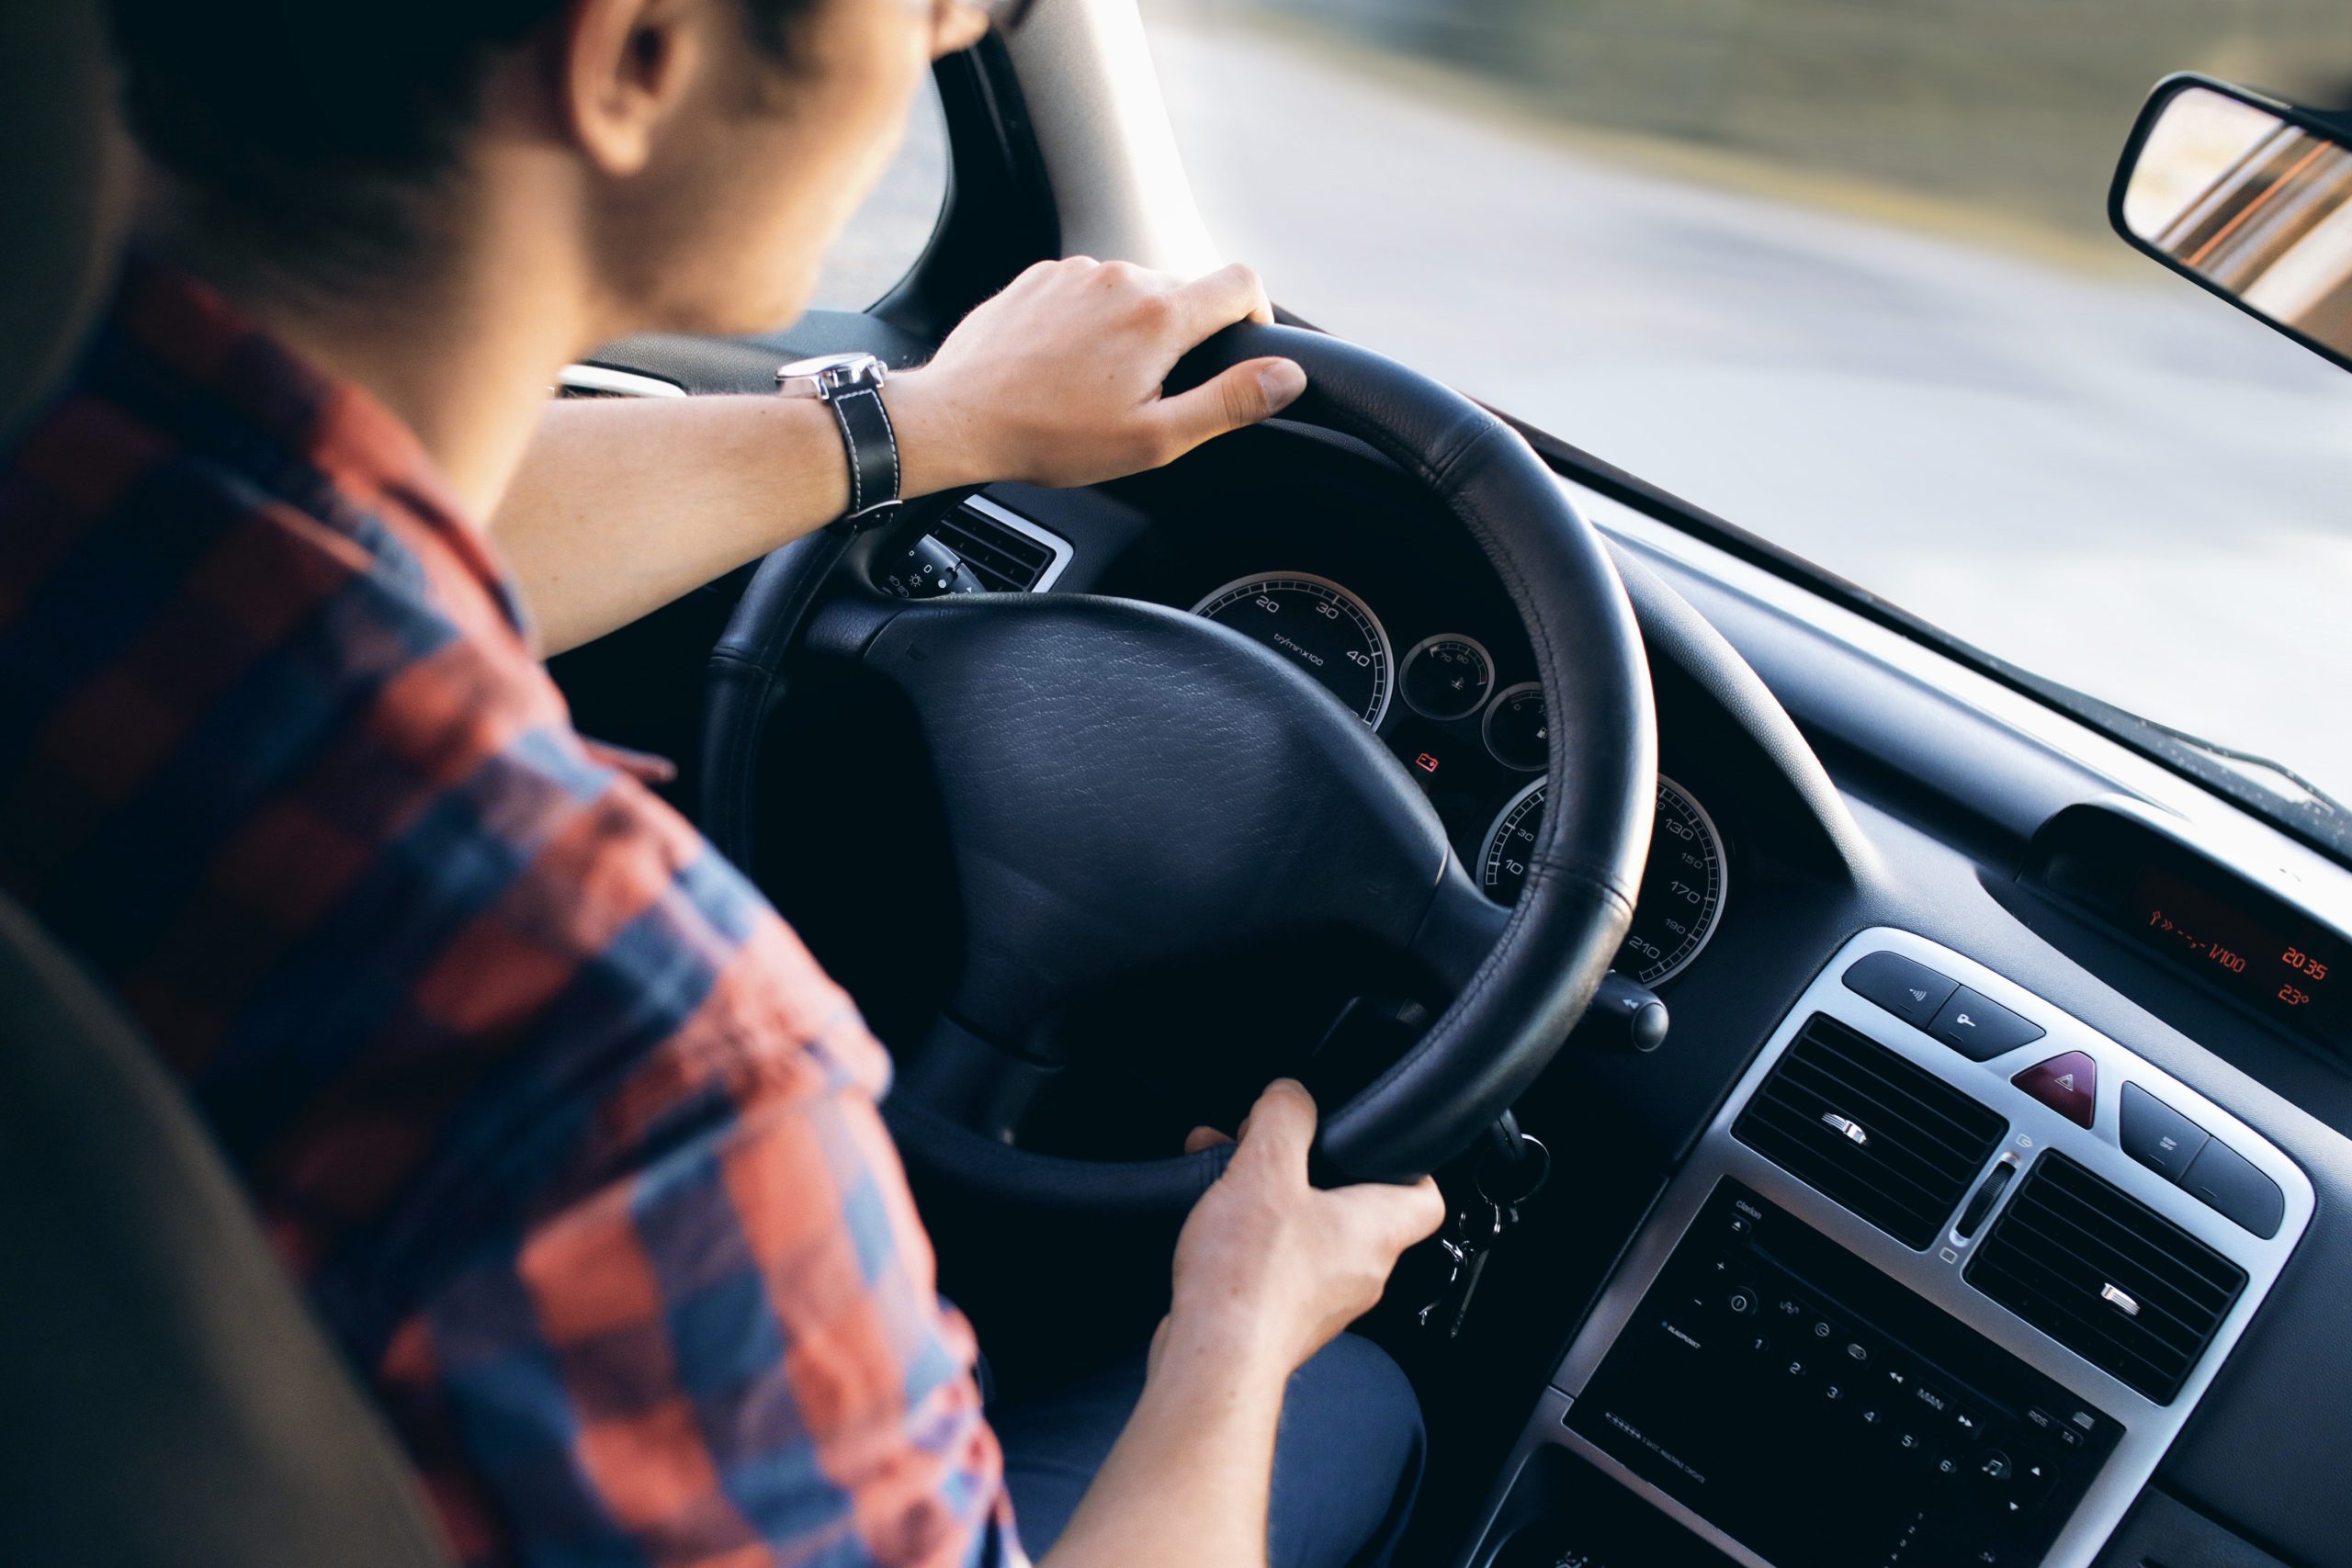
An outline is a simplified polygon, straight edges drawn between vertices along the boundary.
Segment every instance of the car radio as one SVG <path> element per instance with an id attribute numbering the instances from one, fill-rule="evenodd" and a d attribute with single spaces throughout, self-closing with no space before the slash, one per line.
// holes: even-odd
<path id="1" fill-rule="evenodd" d="M 1876 1568 L 1892 1562 L 1934 1568 L 1996 1568 L 2036 1562 L 2120 1438 L 2121 1425 L 1878 1273 L 1737 1181 L 1723 1179 L 1566 1417 L 1568 1428 L 1770 1561 L 1818 1568 Z"/>

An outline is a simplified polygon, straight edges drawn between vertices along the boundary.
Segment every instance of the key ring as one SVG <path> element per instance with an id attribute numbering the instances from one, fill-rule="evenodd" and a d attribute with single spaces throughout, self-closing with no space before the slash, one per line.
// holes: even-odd
<path id="1" fill-rule="evenodd" d="M 1511 1210 L 1535 1197 L 1547 1183 L 1552 1170 L 1552 1158 L 1547 1146 L 1536 1136 L 1522 1132 L 1518 1134 L 1523 1151 L 1532 1147 L 1535 1157 L 1535 1177 L 1522 1190 L 1505 1199 L 1487 1190 L 1486 1161 L 1481 1160 L 1474 1170 L 1474 1185 L 1480 1198 L 1497 1210 Z M 1529 1163 L 1523 1152 L 1520 1160 L 1511 1169 L 1523 1172 Z"/>

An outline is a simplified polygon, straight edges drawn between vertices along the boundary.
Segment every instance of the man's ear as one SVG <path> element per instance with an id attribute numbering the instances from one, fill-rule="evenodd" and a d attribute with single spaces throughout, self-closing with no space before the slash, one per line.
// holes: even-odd
<path id="1" fill-rule="evenodd" d="M 626 178 L 650 164 L 660 130 L 685 98 L 706 47 L 698 0 L 576 0 L 571 7 L 559 62 L 559 106 L 567 128 L 594 163 L 607 175 Z"/>

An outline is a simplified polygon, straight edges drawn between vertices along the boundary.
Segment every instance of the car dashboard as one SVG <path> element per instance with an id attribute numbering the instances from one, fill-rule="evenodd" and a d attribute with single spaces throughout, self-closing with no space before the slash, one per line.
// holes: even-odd
<path id="1" fill-rule="evenodd" d="M 1473 1500 L 1416 1538 L 1423 1558 L 1474 1568 L 1863 1568 L 1867 1565 L 2352 1564 L 2352 1506 L 2327 1455 L 2352 1439 L 2352 1296 L 2317 1259 L 2352 1256 L 2352 1071 L 2346 874 L 2195 799 L 2178 782 L 1966 681 L 1596 494 L 1580 496 L 1609 532 L 1652 662 L 1660 740 L 1655 841 L 1619 973 L 1664 998 L 1674 1025 L 1656 1053 L 1568 1046 L 1519 1111 L 1572 1173 L 1482 1291 L 1483 1344 L 1431 1348 L 1415 1371 L 1454 1384 L 1430 1416 L 1480 1411 L 1484 1438 L 1432 1450 L 1432 1483 Z M 1128 595 L 1204 615 L 1298 664 L 1369 726 L 1428 796 L 1465 869 L 1501 903 L 1543 802 L 1546 715 L 1517 616 L 1477 551 L 1368 447 L 1279 422 L 1222 440 L 1164 470 L 1077 492 L 1001 486 L 919 514 L 853 559 L 885 592 L 1075 591 Z"/>

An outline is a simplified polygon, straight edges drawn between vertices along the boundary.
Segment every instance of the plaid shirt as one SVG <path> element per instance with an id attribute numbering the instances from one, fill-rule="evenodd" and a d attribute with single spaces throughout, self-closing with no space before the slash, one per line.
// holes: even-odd
<path id="1" fill-rule="evenodd" d="M 0 879 L 115 990 L 181 1076 L 253 1198 L 277 1252 L 394 1421 L 464 1561 L 611 1565 L 1018 1562 L 998 1447 L 980 1413 L 968 1326 L 935 1295 L 933 1258 L 876 1108 L 888 1064 L 849 1003 L 744 878 L 639 782 L 582 743 L 528 642 L 513 592 L 411 434 L 361 390 L 326 380 L 194 283 L 135 263 L 80 373 L 0 472 Z"/>

